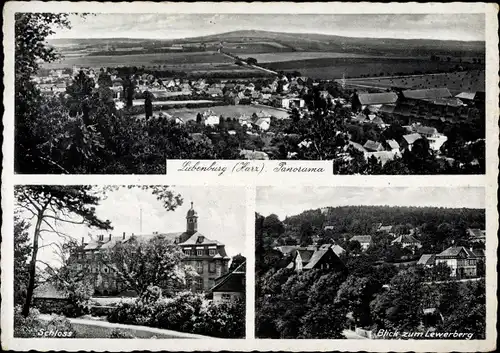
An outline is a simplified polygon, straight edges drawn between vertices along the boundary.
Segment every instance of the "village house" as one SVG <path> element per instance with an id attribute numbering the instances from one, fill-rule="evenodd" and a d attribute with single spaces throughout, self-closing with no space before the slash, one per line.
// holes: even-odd
<path id="1" fill-rule="evenodd" d="M 278 102 L 279 106 L 285 109 L 302 108 L 306 105 L 304 99 L 298 98 L 293 98 L 287 97 L 289 98 L 278 98 Z"/>
<path id="2" fill-rule="evenodd" d="M 451 277 L 477 277 L 477 263 L 479 258 L 473 251 L 462 246 L 456 247 L 452 246 L 440 253 L 435 256 L 435 264 L 444 263 L 451 269 Z"/>
<path id="3" fill-rule="evenodd" d="M 371 140 L 367 140 L 363 147 L 368 151 L 376 152 L 377 151 L 383 151 L 384 149 L 381 143 L 380 142 L 376 142 Z"/>
<path id="4" fill-rule="evenodd" d="M 417 260 L 417 265 L 421 265 L 427 268 L 433 267 L 435 264 L 435 254 L 422 254 L 418 261 Z"/>
<path id="5" fill-rule="evenodd" d="M 356 235 L 349 239 L 350 242 L 356 241 L 359 242 L 363 251 L 366 251 L 372 243 L 372 239 L 371 235 Z"/>
<path id="6" fill-rule="evenodd" d="M 391 105 L 396 103 L 398 99 L 398 95 L 393 92 L 386 92 L 382 93 L 354 93 L 352 101 L 352 107 L 353 111 L 364 111 L 366 108 L 372 112 L 377 112 L 382 106 L 387 104 Z"/>
<path id="7" fill-rule="evenodd" d="M 134 240 L 141 242 L 160 236 L 180 246 L 185 256 L 182 261 L 183 264 L 193 266 L 199 275 L 195 280 L 191 289 L 200 292 L 207 291 L 214 286 L 216 278 L 227 273 L 229 258 L 226 253 L 224 244 L 216 240 L 211 240 L 198 231 L 198 214 L 194 209 L 193 202 L 186 216 L 186 228 L 184 232 L 168 233 L 153 232 L 153 234 L 138 235 L 125 233 L 120 237 L 99 235 L 97 239 L 83 244 L 83 249 L 73 253 L 70 256 L 71 267 L 73 271 L 84 271 L 91 280 L 96 295 L 116 295 L 129 288 L 120 280 L 113 270 L 113 265 L 102 261 L 102 253 L 121 243 L 125 244 Z"/>
<path id="8" fill-rule="evenodd" d="M 400 147 L 399 143 L 395 140 L 391 139 L 387 140 L 386 139 L 386 144 L 387 144 L 391 152 L 392 151 L 400 151 Z"/>
<path id="9" fill-rule="evenodd" d="M 485 243 L 486 241 L 486 234 L 485 230 L 483 230 L 476 228 L 468 228 L 467 230 L 467 234 L 470 240 L 473 242 Z"/>
<path id="10" fill-rule="evenodd" d="M 255 122 L 254 124 L 259 127 L 260 130 L 265 131 L 269 130 L 271 123 L 271 118 L 258 118 Z"/>
<path id="11" fill-rule="evenodd" d="M 242 149 L 239 154 L 243 159 L 252 160 L 269 160 L 269 157 L 267 153 L 260 151 L 254 151 L 250 150 Z"/>
<path id="12" fill-rule="evenodd" d="M 402 144 L 401 144 L 403 149 L 407 149 L 407 150 L 411 151 L 415 142 L 416 141 L 422 138 L 423 137 L 419 134 L 417 133 L 413 133 L 411 134 L 403 135 Z"/>
<path id="13" fill-rule="evenodd" d="M 229 302 L 237 300 L 239 298 L 244 298 L 245 294 L 246 282 L 246 261 L 237 267 L 231 272 L 227 273 L 227 274 L 216 279 L 216 283 L 210 290 L 213 295 L 213 302 L 216 303 Z"/>
<path id="14" fill-rule="evenodd" d="M 292 261 L 288 264 L 287 268 L 292 269 L 298 273 L 313 269 L 345 270 L 345 266 L 338 256 L 330 246 L 328 249 L 320 249 L 317 247 L 313 247 L 299 247 L 293 252 Z"/>
<path id="15" fill-rule="evenodd" d="M 409 234 L 405 234 L 399 236 L 391 242 L 392 245 L 396 244 L 400 244 L 402 248 L 410 247 L 421 248 L 422 246 L 421 242 L 414 237 L 413 235 Z"/>

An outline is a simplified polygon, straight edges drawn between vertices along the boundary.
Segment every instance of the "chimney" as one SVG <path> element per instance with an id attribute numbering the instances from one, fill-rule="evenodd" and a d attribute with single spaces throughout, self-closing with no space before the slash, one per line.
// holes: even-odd
<path id="1" fill-rule="evenodd" d="M 82 245 L 84 245 L 84 237 L 82 237 Z"/>
<path id="2" fill-rule="evenodd" d="M 125 240 L 125 234 L 127 233 L 123 232 L 122 239 Z"/>
<path id="3" fill-rule="evenodd" d="M 109 234 L 109 241 L 111 241 L 112 234 Z"/>

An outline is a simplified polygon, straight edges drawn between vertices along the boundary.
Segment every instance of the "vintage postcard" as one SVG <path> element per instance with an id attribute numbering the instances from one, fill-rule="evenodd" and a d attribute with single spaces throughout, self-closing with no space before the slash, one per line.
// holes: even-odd
<path id="1" fill-rule="evenodd" d="M 499 92 L 498 5 L 486 3 L 421 3 L 150 2 L 9 2 L 3 7 L 4 101 L 2 161 L 1 334 L 3 350 L 147 351 L 351 351 L 484 352 L 496 349 L 498 212 L 497 205 Z"/>

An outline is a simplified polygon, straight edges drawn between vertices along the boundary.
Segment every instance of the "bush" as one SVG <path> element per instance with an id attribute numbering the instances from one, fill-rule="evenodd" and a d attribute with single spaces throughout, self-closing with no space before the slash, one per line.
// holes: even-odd
<path id="1" fill-rule="evenodd" d="M 123 331 L 117 328 L 116 328 L 114 329 L 113 329 L 109 336 L 109 338 L 135 338 L 135 336 L 129 332 Z"/>
<path id="2" fill-rule="evenodd" d="M 47 336 L 50 337 L 64 337 L 56 335 L 59 333 L 65 334 L 64 338 L 70 338 L 75 337 L 75 331 L 69 320 L 63 316 L 52 315 L 50 322 L 41 321 L 38 317 L 40 314 L 38 310 L 34 309 L 31 309 L 29 314 L 26 318 L 21 314 L 22 310 L 20 306 L 16 306 L 14 310 L 14 337 L 19 338 L 33 338 L 42 337 L 44 332 L 52 332 L 55 336 Z"/>
<path id="3" fill-rule="evenodd" d="M 189 292 L 181 293 L 172 300 L 158 305 L 154 321 L 154 325 L 164 329 L 177 330 L 187 332 L 192 332 L 195 323 L 200 315 L 203 304 L 204 303 L 202 295 Z"/>
<path id="4" fill-rule="evenodd" d="M 235 302 L 219 303 L 215 303 L 211 302 L 202 312 L 198 318 L 193 328 L 195 333 L 199 334 L 225 338 L 245 338 L 245 303 L 244 299 L 240 299 Z"/>

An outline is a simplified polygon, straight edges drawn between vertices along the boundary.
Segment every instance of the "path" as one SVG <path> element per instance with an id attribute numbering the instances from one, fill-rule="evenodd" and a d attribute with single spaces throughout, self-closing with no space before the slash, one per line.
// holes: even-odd
<path id="1" fill-rule="evenodd" d="M 246 65 L 256 69 L 264 71 L 270 73 L 274 75 L 278 75 L 279 74 L 275 71 L 263 67 L 256 65 L 252 65 L 244 63 L 246 64 Z M 241 59 L 240 59 L 233 55 L 227 52 L 222 52 L 221 50 L 220 54 L 235 60 L 239 60 L 243 62 L 245 61 Z"/>

